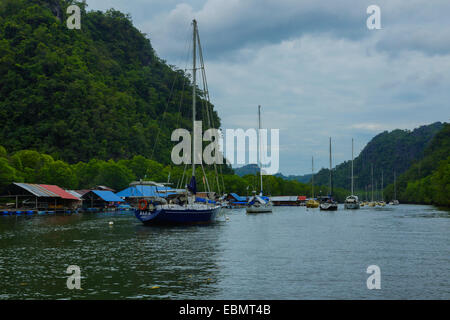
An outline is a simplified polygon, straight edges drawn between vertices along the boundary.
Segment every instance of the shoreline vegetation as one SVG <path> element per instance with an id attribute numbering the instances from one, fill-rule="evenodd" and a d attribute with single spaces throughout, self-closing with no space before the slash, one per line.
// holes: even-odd
<path id="1" fill-rule="evenodd" d="M 0 192 L 11 182 L 44 183 L 55 184 L 68 189 L 81 189 L 103 184 L 120 191 L 132 181 L 141 179 L 165 182 L 169 177 L 174 186 L 185 187 L 180 182 L 185 166 L 170 166 L 171 132 L 177 128 L 191 129 L 191 91 L 190 76 L 187 72 L 170 65 L 156 55 L 149 37 L 134 27 L 131 17 L 116 10 L 100 11 L 88 11 L 85 1 L 59 0 L 2 0 L 0 4 L 0 116 L 2 123 L 0 130 Z M 363 201 L 371 166 L 385 173 L 384 201 L 393 200 L 392 172 L 397 172 L 397 198 L 402 203 L 419 203 L 450 207 L 450 124 L 436 123 L 410 131 L 400 130 L 381 133 L 372 140 L 355 160 L 356 176 L 356 193 Z M 264 176 L 265 189 L 269 195 L 311 195 L 311 185 L 305 180 L 299 181 L 279 176 Z M 245 196 L 258 189 L 260 178 L 253 174 L 237 176 L 228 165 L 223 165 L 223 182 L 220 190 Z M 342 203 L 349 194 L 349 162 L 345 162 L 333 168 L 333 196 Z M 82 12 L 82 30 L 69 30 L 65 24 L 67 17 L 65 8 L 71 4 L 79 5 Z M 314 195 L 328 195 L 328 169 L 323 169 L 315 175 Z M 206 108 L 205 93 L 198 89 L 199 117 Z M 220 118 L 213 105 L 207 105 L 212 111 L 212 127 L 220 128 Z M 212 191 L 218 191 L 212 168 L 205 167 Z M 204 190 L 205 181 L 198 175 L 199 189 Z"/>
<path id="2" fill-rule="evenodd" d="M 127 188 L 130 182 L 142 179 L 161 182 L 170 180 L 174 187 L 185 187 L 180 182 L 183 175 L 184 166 L 177 166 L 165 165 L 141 156 L 116 161 L 93 159 L 88 162 L 81 162 L 70 164 L 61 160 L 55 160 L 52 156 L 32 150 L 23 150 L 9 154 L 4 147 L 0 146 L 0 194 L 11 182 L 22 182 L 42 184 L 54 184 L 66 189 L 86 189 L 100 185 L 105 185 L 118 191 Z M 448 196 L 450 175 L 450 156 L 446 159 L 440 162 L 438 168 L 424 178 L 407 182 L 405 179 L 412 173 L 407 172 L 399 178 L 397 194 L 401 203 L 410 204 L 425 204 L 448 208 L 450 207 Z M 263 176 L 264 184 L 270 196 L 283 196 L 298 195 L 311 196 L 311 184 L 285 179 L 275 176 Z M 226 193 L 236 193 L 243 196 L 250 195 L 253 190 L 258 190 L 259 178 L 255 175 L 246 175 L 242 177 L 230 172 L 222 175 L 224 183 L 220 185 L 221 190 L 225 186 Z M 333 192 L 334 198 L 341 204 L 350 191 L 342 188 L 334 188 Z M 205 167 L 207 177 L 210 182 L 212 191 L 218 191 L 214 181 L 214 170 Z M 315 196 L 328 194 L 328 186 L 314 186 L 314 192 Z M 390 201 L 393 193 L 393 186 L 389 185 L 384 190 L 384 201 Z M 199 191 L 206 191 L 205 183 L 199 182 Z M 356 191 L 355 194 L 360 194 L 360 198 L 365 200 L 364 191 Z M 190 176 L 190 168 L 184 175 Z M 203 181 L 199 173 L 198 181 Z M 381 194 L 380 189 L 377 195 Z"/>
<path id="3" fill-rule="evenodd" d="M 118 191 L 127 188 L 130 182 L 141 179 L 162 182 L 167 182 L 169 178 L 174 187 L 178 186 L 184 188 L 184 184 L 180 183 L 184 170 L 184 166 L 165 165 L 138 155 L 130 159 L 117 160 L 107 160 L 93 159 L 88 162 L 78 162 L 74 164 L 70 164 L 62 160 L 54 159 L 51 155 L 40 153 L 34 150 L 23 150 L 9 154 L 4 147 L 0 146 L 0 192 L 8 185 L 13 182 L 22 182 L 44 184 L 54 184 L 66 189 L 85 189 L 100 185 L 108 186 Z M 247 175 L 240 177 L 228 168 L 219 180 L 221 191 L 224 185 L 227 193 L 236 193 L 240 195 L 251 195 L 252 190 L 259 190 L 259 178 L 255 175 Z M 310 184 L 287 180 L 273 176 L 263 176 L 268 194 L 273 196 L 282 195 L 303 195 L 310 196 L 311 190 Z M 212 191 L 217 191 L 217 186 L 214 178 L 215 174 L 212 168 L 205 167 L 206 175 L 210 183 Z M 333 191 L 337 199 L 343 201 L 347 194 L 347 190 L 339 188 Z M 328 186 L 315 186 L 315 194 L 319 195 L 321 190 L 324 195 L 328 192 Z M 198 172 L 199 191 L 205 191 L 206 189 L 200 172 Z M 187 169 L 185 175 L 189 178 L 192 169 Z"/>

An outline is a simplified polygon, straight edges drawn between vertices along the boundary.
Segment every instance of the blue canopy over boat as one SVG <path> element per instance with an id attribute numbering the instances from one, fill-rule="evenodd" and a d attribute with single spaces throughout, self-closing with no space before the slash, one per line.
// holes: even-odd
<path id="1" fill-rule="evenodd" d="M 235 193 L 230 193 L 231 196 L 235 199 L 236 199 L 236 201 L 242 202 L 246 202 L 247 199 L 244 197 L 242 197 L 238 195 Z"/>
<path id="2" fill-rule="evenodd" d="M 258 202 L 262 204 L 267 204 L 265 203 L 269 202 L 269 198 L 264 196 L 260 196 L 256 195 L 257 196 L 253 196 L 248 202 L 248 205 L 253 205 L 253 204 Z"/>
<path id="3" fill-rule="evenodd" d="M 176 194 L 176 190 L 169 187 L 160 187 L 148 185 L 135 185 L 137 186 L 132 186 L 125 189 L 117 193 L 116 192 L 116 196 L 124 198 L 131 197 L 164 197 L 170 194 Z M 168 192 L 162 192 L 166 190 Z"/>

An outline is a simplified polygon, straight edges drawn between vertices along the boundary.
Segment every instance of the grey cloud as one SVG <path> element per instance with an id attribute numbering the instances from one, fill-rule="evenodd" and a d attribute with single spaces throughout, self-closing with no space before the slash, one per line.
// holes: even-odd
<path id="1" fill-rule="evenodd" d="M 377 133 L 395 128 L 408 129 L 437 121 L 448 121 L 450 76 L 449 24 L 450 0 L 422 1 L 416 0 L 404 1 L 398 0 L 284 1 L 222 1 L 214 0 L 190 2 L 169 1 L 165 4 L 161 1 L 127 0 L 120 3 L 120 10 L 131 13 L 137 26 L 150 37 L 157 52 L 162 58 L 183 68 L 190 38 L 190 21 L 195 17 L 199 22 L 200 33 L 205 53 L 207 74 L 211 97 L 221 117 L 224 128 L 247 128 L 256 126 L 256 108 L 259 103 L 263 106 L 263 127 L 280 128 L 280 158 L 281 172 L 288 174 L 309 173 L 311 156 L 315 155 L 317 168 L 327 166 L 327 145 L 329 136 L 333 136 L 336 164 L 349 159 L 351 154 L 351 137 L 355 138 L 356 154 Z M 366 7 L 375 2 L 381 6 L 382 30 L 369 31 L 366 27 Z M 99 9 L 105 9 L 109 3 L 118 4 L 118 0 L 88 0 L 89 4 L 97 3 Z"/>
<path id="2" fill-rule="evenodd" d="M 423 0 L 379 0 L 375 3 L 381 7 L 381 18 L 383 30 L 369 31 L 366 27 L 366 8 L 375 2 L 371 0 L 338 0 L 334 1 L 316 0 L 236 0 L 232 1 L 216 0 L 179 1 L 175 0 L 155 0 L 151 1 L 141 0 L 88 0 L 89 7 L 93 9 L 105 9 L 113 7 L 132 14 L 134 20 L 144 33 L 148 34 L 162 56 L 168 59 L 177 60 L 183 58 L 186 32 L 193 17 L 198 20 L 202 38 L 207 44 L 207 54 L 210 59 L 227 57 L 235 51 L 247 47 L 268 45 L 299 37 L 306 34 L 327 34 L 337 38 L 343 38 L 357 41 L 367 38 L 373 38 L 376 43 L 375 49 L 393 54 L 406 50 L 413 50 L 431 54 L 446 54 L 450 52 L 450 19 L 446 18 L 450 10 L 450 2 L 446 0 L 437 0 L 430 2 Z"/>

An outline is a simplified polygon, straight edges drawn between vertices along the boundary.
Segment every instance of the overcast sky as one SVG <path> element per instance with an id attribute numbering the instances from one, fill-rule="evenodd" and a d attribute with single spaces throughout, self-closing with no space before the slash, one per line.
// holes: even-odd
<path id="1" fill-rule="evenodd" d="M 385 130 L 410 129 L 437 121 L 450 121 L 450 0 L 444 0 L 332 0 L 204 0 L 188 1 L 166 0 L 87 0 L 89 10 L 104 10 L 112 8 L 131 14 L 134 25 L 149 37 L 158 55 L 169 63 L 185 69 L 191 31 L 190 24 L 193 18 L 197 19 L 203 48 L 211 100 L 220 114 L 223 128 L 248 128 L 256 126 L 257 105 L 261 103 L 263 127 L 280 129 L 280 171 L 284 174 L 304 174 L 311 172 L 311 156 L 315 156 L 315 168 L 328 167 L 328 136 L 333 138 L 333 163 L 337 164 L 351 158 L 351 138 L 355 138 L 355 157 L 373 136 Z M 368 30 L 366 8 L 373 3 L 381 8 L 381 30 Z"/>

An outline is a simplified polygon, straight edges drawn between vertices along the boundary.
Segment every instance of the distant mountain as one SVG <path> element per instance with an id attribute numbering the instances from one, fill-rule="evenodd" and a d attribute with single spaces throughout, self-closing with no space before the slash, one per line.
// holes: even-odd
<path id="1" fill-rule="evenodd" d="M 235 174 L 241 177 L 245 176 L 246 175 L 254 175 L 257 173 L 259 173 L 259 166 L 256 164 L 249 164 L 242 167 L 234 169 Z"/>
<path id="2" fill-rule="evenodd" d="M 371 165 L 373 165 L 374 175 L 374 180 L 380 187 L 382 171 L 384 172 L 384 187 L 393 181 L 393 173 L 396 172 L 397 176 L 403 173 L 416 161 L 421 160 L 424 156 L 424 152 L 433 138 L 445 126 L 440 121 L 432 124 L 422 126 L 411 131 L 397 129 L 390 132 L 385 131 L 374 137 L 354 160 L 355 189 L 364 190 L 365 186 L 371 185 Z M 333 187 L 337 187 L 350 189 L 351 179 L 351 161 L 346 161 L 333 168 Z M 329 177 L 329 169 L 321 169 L 314 177 L 315 182 L 319 185 L 327 185 Z"/>
<path id="3" fill-rule="evenodd" d="M 282 178 L 285 180 L 297 181 L 303 183 L 307 183 L 311 180 L 312 174 L 298 175 L 292 175 L 286 176 L 280 173 L 277 173 L 279 174 L 274 175 Z"/>
<path id="4" fill-rule="evenodd" d="M 439 205 L 450 207 L 450 124 L 446 123 L 441 131 L 436 134 L 430 143 L 425 149 L 423 158 L 419 161 L 413 163 L 408 170 L 397 178 L 397 197 L 400 202 L 415 203 L 423 203 Z M 385 192 L 388 201 L 394 198 L 394 187 L 392 183 L 386 188 Z"/>

